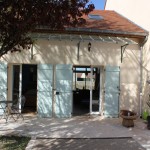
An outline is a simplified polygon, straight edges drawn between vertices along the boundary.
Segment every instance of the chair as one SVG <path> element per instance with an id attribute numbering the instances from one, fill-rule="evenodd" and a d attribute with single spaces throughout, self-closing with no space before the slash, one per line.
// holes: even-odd
<path id="1" fill-rule="evenodd" d="M 18 95 L 17 98 L 13 100 L 13 103 L 11 107 L 11 112 L 10 112 L 13 118 L 14 118 L 15 114 L 18 120 L 20 116 L 24 121 L 24 118 L 22 114 L 22 113 L 26 99 L 25 96 L 22 95 L 21 98 L 21 102 L 19 101 L 20 99 Z M 22 108 L 19 107 L 20 105 L 21 107 Z M 15 118 L 14 120 L 16 121 Z"/>
<path id="2" fill-rule="evenodd" d="M 5 117 L 6 108 L 6 104 L 1 102 L 7 101 L 6 100 L 5 97 L 2 95 L 0 95 L 0 118 L 1 120 L 4 116 L 5 119 L 6 115 Z"/>
<path id="3" fill-rule="evenodd" d="M 15 120 L 13 116 L 11 116 L 11 112 L 10 114 L 11 110 L 10 105 L 12 105 L 12 101 L 8 100 L 7 101 L 3 95 L 0 95 L 0 108 L 2 111 L 1 112 L 2 117 L 0 118 L 1 120 L 2 118 L 3 117 L 6 121 L 7 122 L 10 116 L 12 118 Z"/>

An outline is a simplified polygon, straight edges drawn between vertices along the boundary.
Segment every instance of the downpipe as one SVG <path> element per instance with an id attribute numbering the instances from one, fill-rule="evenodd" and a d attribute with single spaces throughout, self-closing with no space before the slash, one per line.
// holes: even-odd
<path id="1" fill-rule="evenodd" d="M 142 110 L 143 102 L 142 104 L 143 98 L 143 89 L 142 91 L 143 87 L 143 47 L 147 41 L 148 40 L 148 36 L 146 36 L 142 43 L 140 45 L 140 90 L 139 105 L 139 116 L 142 117 Z"/>

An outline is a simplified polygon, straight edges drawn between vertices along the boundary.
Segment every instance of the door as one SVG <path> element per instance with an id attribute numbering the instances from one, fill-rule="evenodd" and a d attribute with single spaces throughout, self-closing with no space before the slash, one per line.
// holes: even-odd
<path id="1" fill-rule="evenodd" d="M 37 110 L 37 65 L 33 64 L 23 64 L 22 67 L 22 95 L 24 95 L 26 99 L 25 104 L 25 110 L 33 112 L 36 112 Z"/>
<path id="2" fill-rule="evenodd" d="M 7 64 L 3 63 L 0 63 L 0 95 L 2 95 L 2 98 L 3 96 L 5 101 L 7 97 Z M 1 116 L 3 112 L 1 108 L 0 109 L 0 114 Z"/>
<path id="3" fill-rule="evenodd" d="M 106 69 L 105 87 L 105 94 L 104 111 L 104 115 L 108 117 L 118 117 L 119 113 L 119 98 L 120 90 L 119 92 L 120 86 L 120 68 L 116 66 L 107 66 Z"/>
<path id="4" fill-rule="evenodd" d="M 91 75 L 90 75 L 91 77 L 90 82 L 91 82 L 90 89 L 91 87 L 90 94 L 90 114 L 100 114 L 100 87 L 101 89 L 100 82 L 100 67 L 91 67 Z"/>
<path id="5" fill-rule="evenodd" d="M 72 65 L 69 65 L 60 64 L 56 65 L 56 98 L 54 106 L 55 114 L 55 116 L 60 118 L 63 117 L 71 117 L 72 109 L 72 80 L 73 76 Z"/>
<path id="6" fill-rule="evenodd" d="M 37 105 L 37 111 L 39 116 L 42 117 L 52 117 L 52 94 L 53 78 L 53 65 L 47 64 L 39 64 L 38 67 L 37 87 L 38 92 L 37 95 L 38 102 Z"/>

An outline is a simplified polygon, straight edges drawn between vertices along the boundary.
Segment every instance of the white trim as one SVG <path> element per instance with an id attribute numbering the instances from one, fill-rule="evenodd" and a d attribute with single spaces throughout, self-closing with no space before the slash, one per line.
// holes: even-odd
<path id="1" fill-rule="evenodd" d="M 52 89 L 52 117 L 55 117 L 55 112 L 56 98 L 56 65 L 52 64 L 53 66 L 53 75 L 52 80 L 53 78 Z"/>
<path id="2" fill-rule="evenodd" d="M 19 108 L 21 112 L 21 105 L 22 91 L 22 64 L 20 64 L 20 70 L 19 79 L 20 77 L 19 82 Z"/>
<path id="3" fill-rule="evenodd" d="M 102 70 L 103 70 L 101 66 L 100 69 L 100 85 L 99 98 L 99 111 L 102 116 L 102 98 L 103 100 L 102 91 Z"/>
<path id="4" fill-rule="evenodd" d="M 98 115 L 96 114 L 101 114 L 101 110 L 102 96 L 102 86 L 101 88 L 102 84 L 102 79 L 101 70 L 101 66 L 91 66 L 91 70 L 90 83 L 90 114 L 92 115 L 93 114 Z M 92 100 L 93 102 L 92 96 L 93 98 L 92 93 L 93 95 L 92 89 L 93 91 L 92 86 L 92 81 L 93 77 L 92 79 L 93 73 L 93 67 L 95 67 L 99 68 L 100 74 L 100 75 L 99 79 L 100 77 L 99 82 L 100 83 L 99 86 L 100 86 L 99 91 L 99 100 L 98 98 L 99 107 L 98 111 L 93 112 L 92 109 Z"/>
<path id="5" fill-rule="evenodd" d="M 92 79 L 93 71 L 93 67 L 92 66 L 90 67 L 91 69 L 90 82 L 90 114 L 92 114 Z"/>

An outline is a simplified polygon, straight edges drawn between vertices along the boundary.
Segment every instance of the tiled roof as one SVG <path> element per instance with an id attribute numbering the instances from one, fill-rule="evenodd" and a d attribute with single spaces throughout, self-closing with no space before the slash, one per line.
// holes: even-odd
<path id="1" fill-rule="evenodd" d="M 86 19 L 86 23 L 84 25 L 76 27 L 66 27 L 65 30 L 52 30 L 48 27 L 40 27 L 35 30 L 35 32 L 54 33 L 60 33 L 86 34 L 90 35 L 91 34 L 103 35 L 116 36 L 136 37 L 143 38 L 147 35 L 148 35 L 148 31 L 145 30 L 121 15 L 114 11 L 106 10 L 95 10 L 90 13 L 91 14 L 95 15 L 99 15 L 104 19 L 98 20 L 90 19 L 87 14 L 82 17 Z"/>
<path id="2" fill-rule="evenodd" d="M 132 22 L 126 18 L 120 15 L 114 11 L 106 10 L 95 10 L 90 13 L 90 14 L 97 15 L 99 15 L 103 17 L 103 19 L 99 20 L 88 19 L 90 18 L 88 16 L 84 16 L 85 19 L 87 20 L 85 25 L 79 27 L 77 28 L 81 28 L 103 30 L 118 32 L 130 32 L 135 33 L 133 32 L 138 33 L 148 33 L 148 32 Z"/>

